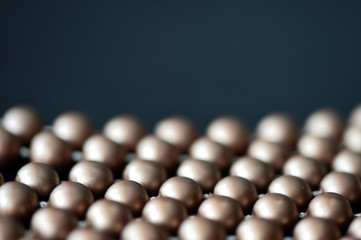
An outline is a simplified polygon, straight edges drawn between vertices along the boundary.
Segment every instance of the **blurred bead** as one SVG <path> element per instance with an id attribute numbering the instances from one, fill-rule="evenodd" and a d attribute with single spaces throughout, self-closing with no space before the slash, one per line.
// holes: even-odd
<path id="1" fill-rule="evenodd" d="M 101 199 L 92 204 L 88 210 L 86 216 L 86 222 L 93 228 L 99 231 L 110 234 L 114 236 L 119 236 L 126 224 L 133 219 L 131 211 L 126 205 L 116 202 L 104 199 Z"/>
<path id="2" fill-rule="evenodd" d="M 313 198 L 308 207 L 307 216 L 317 217 L 330 220 L 337 224 L 338 227 L 342 230 L 346 229 L 348 225 L 351 221 L 353 217 L 353 214 L 351 206 L 347 200 L 339 194 L 335 193 L 329 193 L 322 193 Z"/>
<path id="3" fill-rule="evenodd" d="M 39 115 L 32 108 L 25 106 L 16 106 L 11 108 L 4 114 L 2 122 L 3 127 L 9 132 L 14 135 L 20 138 L 23 143 L 28 144 L 32 138 L 36 134 L 41 131 L 42 127 L 42 121 Z"/>
<path id="4" fill-rule="evenodd" d="M 273 193 L 277 193 L 282 194 L 288 197 L 292 200 L 293 200 L 299 210 L 306 210 L 308 204 L 312 198 L 312 192 L 310 187 L 307 182 L 300 178 L 293 176 L 281 175 L 272 181 L 268 188 L 268 192 Z"/>
<path id="5" fill-rule="evenodd" d="M 211 220 L 198 216 L 191 216 L 184 220 L 180 226 L 178 230 L 178 236 L 180 240 L 194 240 L 198 239 L 211 240 L 226 240 L 226 232 L 224 228 L 219 224 Z"/>
<path id="6" fill-rule="evenodd" d="M 54 133 L 48 131 L 44 131 L 39 133 L 32 139 L 30 147 L 30 157 L 31 161 L 35 162 L 39 162 L 47 164 L 54 168 L 56 170 L 63 170 L 69 167 L 72 162 L 72 150 L 71 146 L 54 135 Z"/>
<path id="7" fill-rule="evenodd" d="M 216 185 L 214 189 L 214 194 L 216 195 L 229 197 L 233 199 L 238 202 L 238 203 L 245 212 L 250 212 L 255 202 L 258 198 L 257 190 L 253 184 L 248 180 L 244 178 L 235 176 L 227 176 L 219 181 Z"/>
<path id="8" fill-rule="evenodd" d="M 236 201 L 231 198 L 223 196 L 211 196 L 202 202 L 198 210 L 198 215 L 211 220 L 215 221 L 224 226 L 226 230 L 230 233 L 232 233 L 238 225 L 244 218 L 243 212 L 240 206 L 237 201 Z"/>
<path id="9" fill-rule="evenodd" d="M 27 185 L 33 189 L 38 196 L 39 200 L 48 200 L 49 196 L 51 192 L 60 182 L 58 174 L 53 168 L 46 164 L 34 162 L 30 162 L 22 167 L 20 169 L 17 173 L 16 177 L 16 181 L 20 182 Z"/>
<path id="10" fill-rule="evenodd" d="M 33 213 L 39 206 L 37 196 L 35 192 L 28 186 L 22 183 L 16 182 L 8 182 L 0 187 L 0 215 L 5 216 L 11 217 L 24 222 L 28 221 Z"/>
<path id="11" fill-rule="evenodd" d="M 337 142 L 341 140 L 344 126 L 343 121 L 341 117 L 338 113 L 333 110 L 329 109 L 321 109 L 311 114 L 307 119 L 305 125 L 305 132 L 316 137 L 332 140 Z"/>
<path id="12" fill-rule="evenodd" d="M 5 240 L 17 240 L 23 236 L 25 232 L 25 229 L 23 225 L 10 217 L 0 216 L 0 239 Z"/>
<path id="13" fill-rule="evenodd" d="M 167 174 L 165 170 L 161 165 L 156 162 L 149 161 L 145 160 L 134 159 L 126 166 L 123 172 L 123 179 L 127 180 L 131 180 L 136 182 L 142 185 L 146 189 L 147 193 L 151 196 L 157 195 L 159 189 L 161 185 L 167 178 Z"/>
<path id="14" fill-rule="evenodd" d="M 159 227 L 151 223 L 141 219 L 137 219 L 128 223 L 123 230 L 121 234 L 121 239 L 124 240 L 167 240 L 169 234 L 165 231 Z"/>
<path id="15" fill-rule="evenodd" d="M 79 227 L 77 228 L 76 228 L 69 233 L 66 239 L 67 240 L 114 240 L 114 238 L 109 235 L 103 233 L 94 229 L 90 228 Z"/>
<path id="16" fill-rule="evenodd" d="M 83 160 L 73 166 L 69 173 L 69 180 L 71 181 L 78 182 L 84 185 L 93 193 L 95 198 L 102 197 L 108 188 L 114 181 L 113 175 L 111 171 L 105 164 L 99 162 Z"/>
<path id="17" fill-rule="evenodd" d="M 147 160 L 156 162 L 163 166 L 167 170 L 172 170 L 176 168 L 178 164 L 179 152 L 173 146 L 157 137 L 153 135 L 148 135 L 141 139 L 138 143 L 136 147 L 136 154 L 139 159 Z"/>
<path id="18" fill-rule="evenodd" d="M 94 202 L 94 198 L 92 193 L 87 187 L 80 183 L 67 181 L 68 182 L 63 182 L 54 189 L 51 193 L 49 199 L 49 205 L 58 208 L 66 210 L 71 212 L 75 214 L 78 218 L 83 219 L 88 208 Z"/>
<path id="19" fill-rule="evenodd" d="M 145 135 L 147 131 L 143 125 L 136 117 L 129 115 L 119 115 L 114 117 L 107 122 L 104 127 L 104 135 L 114 142 L 123 146 L 130 151 L 134 151 L 137 144 L 140 139 Z"/>
<path id="20" fill-rule="evenodd" d="M 361 127 L 355 126 L 349 126 L 344 133 L 343 142 L 346 148 L 355 153 L 360 154 L 361 154 Z"/>
<path id="21" fill-rule="evenodd" d="M 175 117 L 170 117 L 162 120 L 156 124 L 154 131 L 156 136 L 174 146 L 178 151 L 183 153 L 188 151 L 189 148 L 193 141 L 198 137 L 198 133 L 196 128 L 192 122 L 184 117 L 180 117 L 174 116 Z"/>
<path id="22" fill-rule="evenodd" d="M 282 229 L 279 225 L 272 221 L 266 219 L 254 217 L 252 217 L 248 219 L 241 222 L 237 228 L 236 233 L 237 239 L 240 240 L 263 240 L 267 239 L 274 240 L 283 240 L 284 238 L 283 230 Z"/>
<path id="23" fill-rule="evenodd" d="M 67 211 L 60 209 L 50 207 L 46 207 L 40 209 L 36 211 L 32 217 L 31 222 L 31 229 L 35 235 L 40 237 L 44 239 L 52 239 L 61 240 L 66 239 L 67 235 L 77 226 L 77 218 L 71 213 Z"/>
<path id="24" fill-rule="evenodd" d="M 207 130 L 207 136 L 214 141 L 219 143 L 225 146 L 230 149 L 236 154 L 243 153 L 246 149 L 248 144 L 249 138 L 249 133 L 247 128 L 244 123 L 235 117 L 227 116 L 222 116 L 215 119 L 208 125 Z"/>
<path id="25" fill-rule="evenodd" d="M 200 137 L 202 138 L 198 138 L 195 142 L 194 141 L 190 148 L 190 156 L 195 159 L 210 162 L 220 169 L 223 170 L 229 167 L 231 163 L 232 159 L 232 152 L 228 149 L 220 144 L 206 137 Z"/>
<path id="26" fill-rule="evenodd" d="M 288 197 L 284 195 L 276 193 L 268 193 L 257 200 L 254 206 L 252 215 L 258 217 L 263 218 L 274 221 L 282 227 L 286 231 L 291 230 L 294 225 L 297 221 L 299 216 L 295 203 Z"/>
<path id="27" fill-rule="evenodd" d="M 164 197 L 156 197 L 147 202 L 143 209 L 142 218 L 146 220 L 169 231 L 171 233 L 175 233 L 181 223 L 187 216 L 187 211 L 180 201 L 176 200 L 172 198 Z"/>
<path id="28" fill-rule="evenodd" d="M 295 144 L 298 136 L 298 132 L 297 127 L 293 120 L 288 116 L 284 114 L 280 113 L 274 113 L 268 115 L 261 119 L 257 126 L 257 134 L 258 138 L 259 138 L 272 143 L 281 144 L 292 148 Z"/>
<path id="29" fill-rule="evenodd" d="M 341 172 L 332 171 L 325 176 L 322 180 L 320 184 L 321 191 L 326 192 L 334 192 L 339 194 L 346 198 L 354 209 L 361 203 L 361 184 L 359 179 L 355 175 L 347 173 Z"/>
<path id="30" fill-rule="evenodd" d="M 235 176 L 242 177 L 248 180 L 254 184 L 257 189 L 257 191 L 261 193 L 266 191 L 269 184 L 272 180 L 274 176 L 274 170 L 267 164 L 261 161 L 251 158 L 247 156 L 244 156 L 237 159 L 232 165 L 230 169 L 230 175 Z"/>
<path id="31" fill-rule="evenodd" d="M 145 204 L 149 199 L 149 197 L 144 187 L 138 183 L 134 181 L 126 180 L 120 180 L 111 185 L 108 189 L 105 194 L 105 198 L 109 200 L 115 201 L 126 205 L 130 208 L 135 216 L 140 214 Z"/>
<path id="32" fill-rule="evenodd" d="M 85 141 L 94 131 L 93 126 L 89 119 L 81 113 L 77 112 L 68 112 L 62 114 L 56 118 L 53 124 L 53 130 L 55 135 L 61 139 L 69 144 L 76 149 L 80 149 Z"/>
<path id="33" fill-rule="evenodd" d="M 248 150 L 248 155 L 253 158 L 259 160 L 268 164 L 276 171 L 277 171 L 281 170 L 285 161 L 287 156 L 285 148 L 279 145 L 273 143 L 267 142 L 261 139 L 258 139 L 251 143 L 251 144 Z"/>
<path id="34" fill-rule="evenodd" d="M 283 168 L 283 174 L 298 177 L 304 180 L 310 185 L 311 189 L 318 189 L 320 183 L 327 170 L 325 166 L 320 162 L 309 158 L 304 157 L 300 155 L 294 155 L 289 158 L 286 162 Z"/>
<path id="35" fill-rule="evenodd" d="M 187 177 L 193 180 L 198 183 L 204 193 L 208 193 L 211 192 L 218 181 L 221 177 L 221 173 L 219 169 L 212 163 L 204 161 L 191 159 L 186 159 L 188 160 L 184 160 L 178 168 L 177 173 L 178 176 Z"/>
<path id="36" fill-rule="evenodd" d="M 336 149 L 332 142 L 325 139 L 323 139 L 310 135 L 304 135 L 299 139 L 298 143 L 297 148 L 300 154 L 308 158 L 314 159 L 323 163 L 327 165 L 328 166 L 330 165 L 335 154 Z"/>
<path id="37" fill-rule="evenodd" d="M 171 178 L 170 178 L 163 183 L 159 190 L 159 195 L 166 197 L 173 198 L 180 201 L 187 209 L 190 212 L 196 210 L 203 199 L 202 191 L 199 185 L 193 180 L 189 178 L 185 177 L 176 176 Z"/>
<path id="38" fill-rule="evenodd" d="M 341 233 L 337 226 L 331 221 L 324 219 L 321 218 L 307 217 L 298 222 L 294 229 L 293 234 L 295 240 L 317 240 L 321 239 L 334 240 L 338 240 L 341 235 Z"/>
<path id="39" fill-rule="evenodd" d="M 95 161 L 103 163 L 107 166 L 114 171 L 118 171 L 124 165 L 125 161 L 126 149 L 118 145 L 105 137 L 101 134 L 95 134 L 86 140 L 83 146 L 83 158 L 87 160 Z"/>
<path id="40" fill-rule="evenodd" d="M 19 139 L 18 139 L 14 136 L 6 131 L 1 125 L 0 127 L 0 167 L 5 167 L 11 164 L 15 160 L 19 157 L 19 152 L 21 147 L 21 143 Z"/>

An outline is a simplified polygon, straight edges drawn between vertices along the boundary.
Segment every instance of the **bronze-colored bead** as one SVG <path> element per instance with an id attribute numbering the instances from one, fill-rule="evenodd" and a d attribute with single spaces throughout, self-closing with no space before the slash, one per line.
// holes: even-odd
<path id="1" fill-rule="evenodd" d="M 25 106 L 15 106 L 6 112 L 3 117 L 2 124 L 5 129 L 12 134 L 20 139 L 24 144 L 28 144 L 33 137 L 39 132 L 41 131 L 43 123 L 41 119 L 38 114 L 32 108 Z"/>
<path id="2" fill-rule="evenodd" d="M 0 187 L 0 215 L 11 217 L 21 221 L 27 221 L 38 207 L 38 199 L 36 193 L 28 186 L 22 183 L 17 182 L 8 182 Z"/>
<path id="3" fill-rule="evenodd" d="M 193 240 L 197 239 L 222 240 L 226 240 L 226 232 L 223 226 L 211 220 L 198 216 L 191 216 L 184 220 L 180 226 L 178 230 L 178 236 L 180 240 Z"/>
<path id="4" fill-rule="evenodd" d="M 126 224 L 133 219 L 133 217 L 130 209 L 125 205 L 117 202 L 104 199 L 101 199 L 92 204 L 88 210 L 86 216 L 86 222 L 93 228 L 99 231 L 110 234 L 114 236 L 119 236 Z"/>
<path id="5" fill-rule="evenodd" d="M 58 174 L 53 168 L 46 164 L 42 163 L 34 162 L 30 162 L 22 167 L 17 173 L 16 177 L 16 181 L 20 182 L 27 185 L 33 189 L 38 196 L 39 200 L 47 200 L 51 192 L 60 182 Z"/>
<path id="6" fill-rule="evenodd" d="M 179 152 L 188 152 L 188 150 L 193 141 L 198 137 L 198 132 L 196 128 L 192 122 L 186 118 L 177 116 L 173 116 L 162 120 L 156 124 L 154 131 L 156 136 L 165 141 L 176 147 Z"/>
<path id="7" fill-rule="evenodd" d="M 128 115 L 118 115 L 107 122 L 104 127 L 104 135 L 113 141 L 128 149 L 128 151 L 134 151 L 137 144 L 139 140 L 144 137 L 147 131 L 144 126 L 136 117 Z"/>
<path id="8" fill-rule="evenodd" d="M 19 139 L 14 136 L 6 131 L 1 125 L 0 127 L 0 167 L 5 167 L 9 165 L 13 162 L 13 160 L 19 157 L 19 152 L 21 147 L 21 143 Z"/>
<path id="9" fill-rule="evenodd" d="M 213 163 L 217 167 L 222 170 L 224 170 L 230 166 L 232 160 L 233 154 L 232 156 L 232 151 L 228 149 L 222 145 L 206 137 L 200 137 L 202 138 L 198 138 L 195 142 L 194 141 L 190 148 L 190 156 L 195 159 L 209 162 Z"/>
<path id="10" fill-rule="evenodd" d="M 128 180 L 120 180 L 111 185 L 108 189 L 105 194 L 105 198 L 109 200 L 115 201 L 126 205 L 132 210 L 132 214 L 136 216 L 140 214 L 145 204 L 149 199 L 149 197 L 144 187 L 140 184 L 134 181 Z"/>
<path id="11" fill-rule="evenodd" d="M 141 219 L 135 219 L 127 224 L 123 230 L 121 234 L 121 239 L 124 240 L 135 240 L 133 239 L 142 240 L 167 240 L 169 236 L 168 232 L 156 225 Z"/>
<path id="12" fill-rule="evenodd" d="M 50 207 L 46 207 L 40 209 L 36 211 L 32 217 L 31 222 L 31 229 L 35 235 L 45 239 L 64 240 L 67 236 L 77 225 L 77 218 L 70 212 L 60 209 Z"/>
<path id="13" fill-rule="evenodd" d="M 82 160 L 73 166 L 69 173 L 69 180 L 72 181 L 81 183 L 87 187 L 93 193 L 95 198 L 102 197 L 110 185 L 113 183 L 114 179 L 112 172 L 105 164 L 99 162 L 93 161 Z"/>
<path id="14" fill-rule="evenodd" d="M 78 218 L 83 219 L 88 208 L 94 202 L 94 198 L 92 193 L 87 187 L 80 183 L 67 181 L 68 182 L 63 182 L 54 189 L 51 193 L 49 199 L 49 205 L 58 208 L 66 210 L 71 212 L 77 216 Z"/>
<path id="15" fill-rule="evenodd" d="M 31 161 L 35 162 L 39 162 L 47 164 L 54 168 L 56 170 L 62 170 L 66 169 L 71 165 L 72 161 L 72 148 L 71 146 L 54 135 L 54 133 L 48 131 L 44 131 L 37 134 L 32 140 L 30 146 L 30 157 Z"/>
<path id="16" fill-rule="evenodd" d="M 64 141 L 68 143 L 76 149 L 80 149 L 85 141 L 93 132 L 93 125 L 87 117 L 81 113 L 77 112 L 68 112 L 62 114 L 56 118 L 53 124 L 53 130 L 56 136 L 57 136 Z"/>
<path id="17" fill-rule="evenodd" d="M 207 136 L 214 141 L 219 143 L 225 146 L 230 149 L 236 154 L 243 153 L 246 149 L 248 144 L 249 138 L 249 132 L 247 128 L 243 122 L 236 117 L 228 116 L 222 116 L 215 119 L 208 125 L 207 130 Z"/>

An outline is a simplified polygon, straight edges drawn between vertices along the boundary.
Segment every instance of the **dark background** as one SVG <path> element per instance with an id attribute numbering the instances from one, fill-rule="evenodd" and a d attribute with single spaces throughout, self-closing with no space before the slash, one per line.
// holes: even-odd
<path id="1" fill-rule="evenodd" d="M 286 111 L 300 123 L 315 109 L 327 106 L 334 107 L 346 116 L 355 105 L 361 102 L 361 1 L 220 1 L 216 3 L 209 1 L 149 1 L 145 2 L 131 1 L 100 1 L 93 3 L 86 1 L 7 1 L 0 1 L 0 114 L 13 105 L 23 103 L 31 105 L 38 109 L 48 124 L 59 114 L 68 110 L 80 110 L 90 116 L 100 129 L 109 117 L 122 113 L 132 113 L 138 116 L 151 128 L 157 120 L 172 114 L 181 114 L 193 119 L 200 128 L 204 128 L 211 119 L 221 114 L 230 113 L 239 116 L 253 127 L 262 116 L 272 111 Z"/>

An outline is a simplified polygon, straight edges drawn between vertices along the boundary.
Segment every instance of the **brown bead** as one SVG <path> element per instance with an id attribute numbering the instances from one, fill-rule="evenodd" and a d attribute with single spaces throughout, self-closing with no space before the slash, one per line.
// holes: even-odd
<path id="1" fill-rule="evenodd" d="M 186 177 L 191 179 L 198 183 L 204 193 L 208 193 L 211 192 L 218 181 L 221 177 L 220 170 L 213 164 L 209 162 L 198 160 L 191 159 L 187 159 L 182 162 L 177 171 L 178 176 Z"/>
<path id="2" fill-rule="evenodd" d="M 266 163 L 270 165 L 275 171 L 280 171 L 282 168 L 287 156 L 286 151 L 286 149 L 280 145 L 265 141 L 261 139 L 258 139 L 251 143 L 251 144 L 248 150 L 248 155 L 251 157 Z"/>
<path id="3" fill-rule="evenodd" d="M 50 207 L 46 207 L 40 209 L 36 211 L 32 217 L 31 222 L 31 229 L 35 235 L 40 237 L 44 239 L 48 239 L 61 240 L 66 239 L 67 235 L 77 226 L 77 220 L 76 216 L 69 212 L 64 210 Z"/>
<path id="4" fill-rule="evenodd" d="M 360 205 L 361 195 L 361 184 L 359 179 L 355 175 L 347 173 L 334 171 L 327 174 L 321 181 L 320 186 L 321 191 L 326 192 L 334 192 L 339 194 L 346 198 L 354 209 L 358 205 Z"/>
<path id="5" fill-rule="evenodd" d="M 134 159 L 126 166 L 123 172 L 123 179 L 127 180 L 131 180 L 136 182 L 142 185 L 146 190 L 150 196 L 157 195 L 159 189 L 162 183 L 167 179 L 167 175 L 165 169 L 161 165 L 156 162 L 149 161 L 145 160 Z"/>
<path id="6" fill-rule="evenodd" d="M 342 136 L 344 124 L 342 119 L 338 113 L 333 110 L 329 109 L 321 109 L 311 114 L 307 119 L 305 125 L 305 132 L 316 137 L 322 138 L 335 141 L 339 141 Z"/>
<path id="7" fill-rule="evenodd" d="M 237 201 L 236 201 L 231 198 L 223 196 L 211 196 L 202 202 L 198 210 L 198 215 L 217 222 L 224 226 L 229 233 L 233 232 L 240 222 L 244 219 L 244 215 L 242 210 L 240 206 Z"/>
<path id="8" fill-rule="evenodd" d="M 71 212 L 77 216 L 78 218 L 83 219 L 88 208 L 94 201 L 93 195 L 89 189 L 80 183 L 67 181 L 68 182 L 63 182 L 54 189 L 51 193 L 49 200 L 49 205 L 58 208 L 66 210 Z"/>
<path id="9" fill-rule="evenodd" d="M 32 139 L 30 147 L 30 155 L 31 161 L 35 162 L 39 162 L 47 164 L 54 168 L 56 170 L 61 170 L 65 169 L 71 165 L 72 161 L 72 150 L 71 146 L 54 135 L 54 133 L 48 131 L 44 131 L 39 133 Z"/>
<path id="10" fill-rule="evenodd" d="M 215 166 L 222 170 L 223 170 L 229 167 L 231 163 L 232 159 L 232 152 L 228 149 L 220 144 L 206 137 L 200 137 L 202 138 L 198 138 L 195 142 L 194 141 L 190 148 L 190 156 L 195 159 L 210 162 L 215 164 Z"/>
<path id="11" fill-rule="evenodd" d="M 1 126 L 0 127 L 0 167 L 5 167 L 13 162 L 13 160 L 19 157 L 19 152 L 21 147 L 21 143 L 19 139 L 9 133 Z"/>
<path id="12" fill-rule="evenodd" d="M 349 126 L 345 131 L 343 139 L 343 142 L 346 148 L 355 153 L 360 154 L 361 154 L 361 127 L 355 126 Z"/>
<path id="13" fill-rule="evenodd" d="M 138 143 L 136 149 L 136 156 L 140 159 L 157 162 L 158 163 L 168 170 L 172 170 L 177 167 L 178 163 L 179 153 L 173 146 L 157 137 L 153 135 L 148 135 L 141 139 Z"/>
<path id="14" fill-rule="evenodd" d="M 313 136 L 311 135 L 304 135 L 299 139 L 297 147 L 299 153 L 305 157 L 317 160 L 327 165 L 327 166 L 330 165 L 335 154 L 335 147 L 332 143 L 331 141 Z"/>
<path id="15" fill-rule="evenodd" d="M 317 217 L 327 219 L 334 221 L 341 230 L 344 230 L 352 219 L 353 218 L 353 214 L 351 206 L 345 198 L 340 195 L 336 193 L 332 193 L 328 192 L 329 193 L 321 193 L 311 200 L 308 207 L 307 216 Z"/>
<path id="16" fill-rule="evenodd" d="M 107 166 L 114 171 L 118 170 L 123 166 L 125 162 L 126 148 L 118 145 L 105 137 L 101 134 L 95 134 L 86 140 L 83 146 L 83 158 L 88 160 L 95 161 L 103 163 Z"/>
<path id="17" fill-rule="evenodd" d="M 258 138 L 262 139 L 268 142 L 285 145 L 285 146 L 292 147 L 294 146 L 298 136 L 298 131 L 296 125 L 292 119 L 288 116 L 284 114 L 280 113 L 274 113 L 266 116 L 258 123 L 257 128 L 257 134 Z"/>
<path id="18" fill-rule="evenodd" d="M 106 199 L 118 202 L 124 204 L 130 208 L 134 216 L 136 216 L 140 214 L 145 204 L 149 199 L 149 197 L 144 187 L 138 183 L 134 181 L 126 180 L 120 180 L 111 185 L 108 189 L 105 194 Z"/>
<path id="19" fill-rule="evenodd" d="M 80 149 L 85 141 L 94 131 L 93 126 L 89 119 L 81 113 L 77 112 L 68 112 L 62 114 L 56 118 L 53 124 L 53 130 L 56 136 L 68 143 L 76 149 Z"/>
<path id="20" fill-rule="evenodd" d="M 0 216 L 0 239 L 5 240 L 17 240 L 23 236 L 25 232 L 25 229 L 23 225 L 10 217 Z"/>
<path id="21" fill-rule="evenodd" d="M 357 217 L 353 219 L 348 228 L 347 233 L 349 235 L 358 239 L 361 239 L 361 217 Z"/>
<path id="22" fill-rule="evenodd" d="M 191 216 L 184 220 L 180 226 L 178 230 L 178 236 L 180 240 L 194 240 L 198 239 L 211 240 L 226 240 L 226 232 L 224 228 L 219 224 L 211 220 L 198 216 Z"/>
<path id="23" fill-rule="evenodd" d="M 66 239 L 67 240 L 113 240 L 115 239 L 111 236 L 103 233 L 94 229 L 85 227 L 79 227 L 77 228 L 76 228 L 69 233 Z"/>
<path id="24" fill-rule="evenodd" d="M 352 111 L 350 115 L 349 121 L 350 125 L 354 125 L 360 127 L 361 127 L 361 104 L 360 104 L 356 106 Z"/>
<path id="25" fill-rule="evenodd" d="M 142 240 L 167 240 L 169 235 L 167 231 L 165 231 L 156 225 L 141 219 L 135 219 L 127 224 L 123 230 L 121 234 L 121 239 L 124 240 L 135 240 L 133 239 Z"/>
<path id="26" fill-rule="evenodd" d="M 258 198 L 257 190 L 253 184 L 248 180 L 244 178 L 235 176 L 227 176 L 219 181 L 216 185 L 214 189 L 214 194 L 216 195 L 229 197 L 233 199 L 238 202 L 238 203 L 245 212 L 250 212 L 255 202 Z"/>
<path id="27" fill-rule="evenodd" d="M 252 217 L 248 219 L 241 222 L 237 228 L 236 233 L 237 239 L 240 240 L 267 240 L 265 239 L 274 240 L 283 240 L 284 236 L 282 229 L 279 225 L 272 221 L 266 219 L 254 217 Z"/>
<path id="28" fill-rule="evenodd" d="M 156 124 L 154 131 L 156 136 L 165 141 L 175 146 L 178 151 L 183 153 L 188 151 L 189 148 L 193 141 L 198 137 L 198 133 L 196 128 L 192 122 L 184 117 L 174 116 L 175 117 L 170 117 L 162 120 Z"/>
<path id="29" fill-rule="evenodd" d="M 308 203 L 311 201 L 312 197 L 312 192 L 310 187 L 307 182 L 300 178 L 293 176 L 281 175 L 272 181 L 268 188 L 268 192 L 273 193 L 277 193 L 282 194 L 288 197 L 292 200 L 293 200 L 296 205 L 300 211 L 305 210 L 306 210 Z"/>
<path id="30" fill-rule="evenodd" d="M 357 238 L 347 235 L 345 236 L 344 236 L 338 239 L 341 240 L 359 240 Z"/>
<path id="31" fill-rule="evenodd" d="M 291 230 L 294 225 L 298 220 L 299 215 L 298 214 L 297 208 L 294 202 L 288 197 L 282 194 L 274 193 L 268 193 L 256 201 L 253 210 L 253 215 L 257 217 L 263 218 L 274 221 L 282 227 L 286 231 Z"/>
<path id="32" fill-rule="evenodd" d="M 333 160 L 332 165 L 333 170 L 341 172 L 345 172 L 356 175 L 360 180 L 361 178 L 361 155 L 356 154 L 348 150 L 342 150 L 337 154 Z"/>
<path id="33" fill-rule="evenodd" d="M 104 127 L 104 135 L 110 139 L 118 144 L 122 145 L 130 151 L 134 151 L 137 144 L 140 139 L 145 135 L 147 131 L 143 125 L 138 119 L 133 116 L 127 115 L 118 115 L 107 122 Z"/>
<path id="34" fill-rule="evenodd" d="M 300 155 L 294 155 L 288 159 L 284 165 L 283 170 L 283 174 L 288 175 L 295 176 L 300 178 L 304 180 L 310 185 L 311 189 L 318 189 L 320 183 L 323 177 L 326 173 L 326 169 L 324 165 L 320 162 L 315 160 L 304 157 Z"/>
<path id="35" fill-rule="evenodd" d="M 95 198 L 102 197 L 107 189 L 112 184 L 114 180 L 113 175 L 111 171 L 105 164 L 99 162 L 83 160 L 78 163 L 71 168 L 69 175 L 69 180 L 72 181 L 81 183 L 87 187 L 93 193 Z"/>
<path id="36" fill-rule="evenodd" d="M 249 132 L 247 128 L 244 123 L 235 117 L 229 116 L 223 116 L 215 119 L 208 125 L 207 132 L 207 136 L 214 141 L 219 143 L 225 146 L 230 149 L 236 154 L 243 153 L 246 149 L 248 144 L 249 138 Z"/>
<path id="37" fill-rule="evenodd" d="M 230 169 L 230 175 L 235 176 L 241 177 L 246 179 L 253 183 L 257 189 L 258 192 L 265 192 L 269 184 L 272 180 L 274 176 L 274 170 L 267 164 L 261 161 L 251 158 L 247 156 L 244 156 L 237 159 L 232 165 Z"/>
<path id="38" fill-rule="evenodd" d="M 5 129 L 12 134 L 20 138 L 23 143 L 28 144 L 32 138 L 36 134 L 41 131 L 42 127 L 42 121 L 38 114 L 32 108 L 25 106 L 15 106 L 6 112 L 3 117 L 2 124 Z"/>
<path id="39" fill-rule="evenodd" d="M 86 217 L 86 222 L 93 228 L 99 231 L 117 236 L 119 236 L 124 227 L 127 223 L 133 219 L 131 211 L 126 205 L 116 202 L 104 199 L 97 201 L 91 205 L 87 212 Z"/>
<path id="40" fill-rule="evenodd" d="M 46 164 L 34 162 L 30 162 L 22 167 L 17 173 L 16 177 L 16 181 L 20 182 L 27 185 L 33 189 L 38 196 L 39 200 L 47 200 L 51 192 L 60 182 L 58 174 L 53 168 Z"/>
<path id="41" fill-rule="evenodd" d="M 322 239 L 333 240 L 338 240 L 341 235 L 341 233 L 337 226 L 331 221 L 324 219 L 321 218 L 307 217 L 298 222 L 294 229 L 293 234 L 295 240 L 318 240 Z"/>
<path id="42" fill-rule="evenodd" d="M 142 218 L 152 223 L 165 229 L 171 233 L 175 233 L 181 223 L 187 216 L 187 211 L 180 201 L 176 200 L 172 198 L 164 197 L 156 197 L 147 202 L 143 209 Z"/>
<path id="43" fill-rule="evenodd" d="M 38 208 L 39 204 L 38 203 L 38 199 L 36 193 L 28 186 L 24 184 L 17 182 L 8 182 L 0 187 L 0 215 L 11 217 L 17 219 L 21 221 L 25 221 L 29 220 L 34 211 Z"/>
<path id="44" fill-rule="evenodd" d="M 4 184 L 5 182 L 3 175 L 0 173 L 0 186 Z"/>
<path id="45" fill-rule="evenodd" d="M 161 196 L 173 198 L 178 200 L 186 207 L 189 212 L 191 212 L 197 209 L 200 203 L 203 199 L 202 191 L 199 185 L 193 180 L 189 178 L 185 177 L 176 176 L 169 179 L 163 183 L 159 190 L 159 195 Z"/>

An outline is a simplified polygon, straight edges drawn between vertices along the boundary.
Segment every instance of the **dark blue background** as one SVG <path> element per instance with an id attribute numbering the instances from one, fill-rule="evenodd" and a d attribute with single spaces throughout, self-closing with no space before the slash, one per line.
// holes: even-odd
<path id="1" fill-rule="evenodd" d="M 37 108 L 49 124 L 60 112 L 73 109 L 81 110 L 90 116 L 99 128 L 113 115 L 126 112 L 136 114 L 150 127 L 158 120 L 170 114 L 182 114 L 191 118 L 202 128 L 214 117 L 220 114 L 231 113 L 238 115 L 252 126 L 265 114 L 275 110 L 285 111 L 291 114 L 301 123 L 310 112 L 318 107 L 329 106 L 337 108 L 346 116 L 353 106 L 361 101 L 361 1 L 220 1 L 216 3 L 208 1 L 149 1 L 141 3 L 137 1 L 100 1 L 93 3 L 86 1 L 0 1 L 0 114 L 12 105 L 25 102 Z"/>

